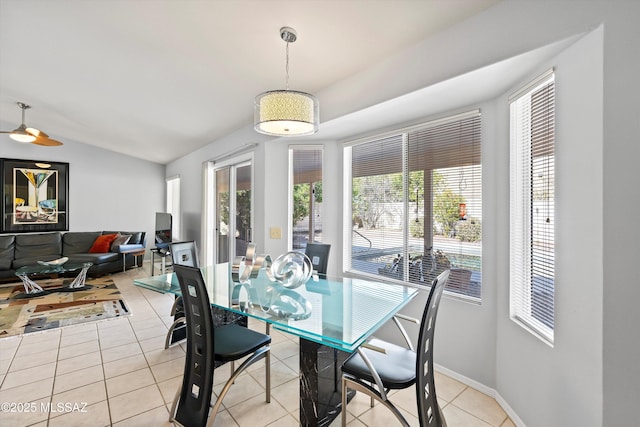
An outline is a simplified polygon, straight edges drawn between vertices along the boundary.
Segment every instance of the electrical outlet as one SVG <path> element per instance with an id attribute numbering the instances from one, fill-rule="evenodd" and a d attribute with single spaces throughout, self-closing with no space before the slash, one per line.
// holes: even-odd
<path id="1" fill-rule="evenodd" d="M 279 227 L 271 227 L 270 230 L 270 238 L 273 239 L 281 239 L 282 237 L 282 229 Z"/>

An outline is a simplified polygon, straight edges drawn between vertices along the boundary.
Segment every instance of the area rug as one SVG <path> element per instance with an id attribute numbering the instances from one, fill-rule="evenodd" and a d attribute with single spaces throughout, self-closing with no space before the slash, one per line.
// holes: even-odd
<path id="1" fill-rule="evenodd" d="M 14 298 L 24 292 L 22 282 L 0 286 L 0 338 L 42 331 L 61 327 L 129 315 L 130 311 L 115 283 L 109 276 L 86 280 L 87 289 L 73 292 L 59 291 L 55 290 L 69 284 L 72 279 L 53 279 L 36 281 L 39 285 L 50 293 L 41 296 L 29 298 Z"/>

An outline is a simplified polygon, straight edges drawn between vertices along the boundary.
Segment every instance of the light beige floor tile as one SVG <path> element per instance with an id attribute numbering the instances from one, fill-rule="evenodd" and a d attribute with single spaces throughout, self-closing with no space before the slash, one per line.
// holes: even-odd
<path id="1" fill-rule="evenodd" d="M 417 399 L 416 395 L 415 386 L 400 390 L 396 390 L 389 394 L 389 398 L 393 403 L 395 405 L 410 414 L 417 416 Z"/>
<path id="2" fill-rule="evenodd" d="M 448 427 L 491 427 L 491 424 L 487 423 L 484 421 L 468 413 L 452 404 L 449 404 L 443 408 L 443 414 L 446 421 Z"/>
<path id="3" fill-rule="evenodd" d="M 153 316 L 145 319 L 140 319 L 136 317 L 131 317 L 129 320 L 134 332 L 150 328 L 165 328 L 166 332 L 166 327 L 163 321 L 158 318 L 157 316 Z"/>
<path id="4" fill-rule="evenodd" d="M 54 339 L 45 339 L 41 342 L 31 341 L 27 342 L 23 341 L 18 348 L 15 354 L 15 357 L 22 357 L 31 354 L 38 353 L 43 351 L 57 349 L 59 346 L 59 337 L 57 338 L 54 337 Z M 33 334 L 44 338 L 47 336 L 46 333 L 40 333 L 38 334 Z"/>
<path id="5" fill-rule="evenodd" d="M 288 358 L 280 359 L 280 360 L 291 369 L 295 372 L 298 372 L 300 367 L 299 360 L 299 355 L 298 353 Z"/>
<path id="6" fill-rule="evenodd" d="M 37 399 L 45 398 L 51 395 L 53 387 L 54 377 L 50 377 L 39 381 L 21 385 L 7 389 L 0 390 L 0 402 L 28 402 Z"/>
<path id="7" fill-rule="evenodd" d="M 274 387 L 292 380 L 298 379 L 298 373 L 294 371 L 280 361 L 276 361 L 270 364 L 271 372 L 271 386 Z M 264 361 L 257 361 L 252 367 L 256 366 L 259 368 L 249 372 L 250 375 L 257 381 L 262 384 L 266 384 L 265 375 L 265 365 Z"/>
<path id="8" fill-rule="evenodd" d="M 52 329 L 48 330 L 39 332 L 29 333 L 22 336 L 22 345 L 39 344 L 49 343 L 51 341 L 59 341 L 61 334 L 61 329 Z"/>
<path id="9" fill-rule="evenodd" d="M 12 372 L 45 364 L 55 362 L 57 359 L 58 353 L 58 349 L 50 349 L 52 350 L 47 350 L 37 353 L 30 354 L 23 356 L 14 358 L 9 368 L 8 372 Z"/>
<path id="10" fill-rule="evenodd" d="M 74 357 L 99 351 L 100 350 L 98 341 L 95 340 L 85 342 L 60 348 L 58 360 L 62 360 L 68 358 Z"/>
<path id="11" fill-rule="evenodd" d="M 97 331 L 97 322 L 89 322 L 82 324 L 76 325 L 72 325 L 65 327 L 61 330 L 61 337 L 63 337 L 80 333 L 84 333 L 90 331 Z"/>
<path id="12" fill-rule="evenodd" d="M 107 363 L 116 360 L 131 356 L 138 354 L 142 354 L 142 350 L 137 342 L 127 344 L 120 346 L 107 349 L 102 351 L 102 357 L 103 363 Z"/>
<path id="13" fill-rule="evenodd" d="M 6 359 L 4 360 L 0 360 L 0 374 L 4 374 L 3 375 L 7 373 L 12 362 L 12 359 Z"/>
<path id="14" fill-rule="evenodd" d="M 1 339 L 0 343 L 2 344 L 0 350 L 0 361 L 9 360 L 13 359 L 14 356 L 22 340 L 22 336 L 14 336 L 10 337 L 6 337 Z"/>
<path id="15" fill-rule="evenodd" d="M 292 416 L 288 414 L 288 415 L 284 416 L 284 417 L 277 420 L 272 423 L 268 424 L 268 427 L 294 427 L 299 426 L 299 423 L 297 419 L 296 419 Z"/>
<path id="16" fill-rule="evenodd" d="M 109 426 L 111 425 L 108 405 L 106 401 L 102 401 L 92 405 L 84 407 L 79 410 L 73 407 L 71 411 L 66 411 L 58 416 L 49 419 L 49 427 L 98 427 Z"/>
<path id="17" fill-rule="evenodd" d="M 501 426 L 499 427 L 516 427 L 512 420 L 508 418 L 501 424 Z"/>
<path id="18" fill-rule="evenodd" d="M 232 417 L 227 410 L 223 410 L 221 409 L 218 413 L 215 418 L 215 423 L 214 421 L 213 427 L 237 427 L 238 425 Z M 258 424 L 256 427 L 260 426 Z"/>
<path id="19" fill-rule="evenodd" d="M 52 405 L 58 406 L 59 405 L 66 406 L 71 404 L 74 411 L 76 406 L 88 406 L 103 401 L 107 400 L 107 396 L 104 381 L 99 381 L 94 383 L 83 386 L 53 395 L 52 400 Z M 66 411 L 62 411 L 63 414 Z"/>
<path id="20" fill-rule="evenodd" d="M 294 342 L 290 341 L 285 341 L 277 343 L 271 345 L 271 351 L 272 357 L 276 357 L 277 359 L 282 360 L 286 359 L 299 353 L 299 349 L 298 345 Z"/>
<path id="21" fill-rule="evenodd" d="M 466 385 L 460 382 L 437 371 L 433 374 L 435 375 L 436 392 L 438 399 L 441 403 L 441 406 L 443 406 L 445 402 L 450 402 L 463 392 L 467 387 Z"/>
<path id="22" fill-rule="evenodd" d="M 159 336 L 139 341 L 140 346 L 145 353 L 150 351 L 164 349 L 165 343 L 165 335 Z"/>
<path id="23" fill-rule="evenodd" d="M 100 346 L 103 351 L 108 349 L 125 345 L 133 343 L 137 343 L 137 339 L 134 333 L 130 331 L 125 330 L 125 331 L 114 334 L 107 336 L 100 336 Z M 112 329 L 116 331 L 116 328 Z"/>
<path id="24" fill-rule="evenodd" d="M 123 325 L 130 326 L 127 317 L 121 317 L 100 322 L 96 324 L 99 332 L 103 332 L 111 328 L 116 327 L 122 327 Z"/>
<path id="25" fill-rule="evenodd" d="M 161 337 L 165 338 L 167 333 L 168 328 L 164 326 L 159 327 L 155 326 L 149 328 L 143 329 L 136 329 L 135 334 L 138 340 L 145 340 L 161 336 Z"/>
<path id="26" fill-rule="evenodd" d="M 156 384 L 127 393 L 109 399 L 109 403 L 111 415 L 111 419 L 114 424 L 123 420 L 159 407 L 164 407 L 164 402 Z"/>
<path id="27" fill-rule="evenodd" d="M 166 362 L 171 360 L 178 359 L 184 359 L 186 352 L 178 345 L 171 347 L 167 349 L 155 350 L 143 353 L 149 365 L 153 365 Z"/>
<path id="28" fill-rule="evenodd" d="M 90 341 L 94 341 L 98 339 L 97 330 L 93 329 L 95 330 L 90 330 L 83 332 L 72 334 L 63 334 L 60 340 L 60 347 L 64 347 L 78 344 Z"/>
<path id="29" fill-rule="evenodd" d="M 102 366 L 98 365 L 56 376 L 54 383 L 54 394 L 56 394 L 92 383 L 104 380 Z"/>
<path id="30" fill-rule="evenodd" d="M 6 426 L 18 427 L 29 426 L 44 421 L 45 425 L 49 414 L 46 410 L 44 410 L 49 403 L 49 398 L 41 399 L 31 401 L 19 402 L 26 404 L 21 407 L 21 411 L 15 411 L 3 412 L 0 419 L 3 427 Z M 24 409 L 27 405 L 28 410 Z"/>
<path id="31" fill-rule="evenodd" d="M 468 387 L 455 399 L 450 403 L 494 426 L 499 426 L 507 417 L 504 411 L 494 399 L 472 388 Z"/>
<path id="32" fill-rule="evenodd" d="M 161 382 L 175 377 L 182 376 L 184 372 L 184 361 L 181 359 L 174 359 L 167 362 L 162 363 L 151 366 L 151 370 L 157 382 Z"/>
<path id="33" fill-rule="evenodd" d="M 63 360 L 59 360 L 57 366 L 56 375 L 60 375 L 68 373 L 94 366 L 102 364 L 101 352 L 97 351 L 91 353 L 85 354 L 79 356 L 67 358 Z"/>
<path id="34" fill-rule="evenodd" d="M 347 405 L 347 409 L 349 413 L 357 417 L 361 415 L 367 411 L 371 409 L 370 404 L 370 398 L 362 393 L 357 393 Z"/>
<path id="35" fill-rule="evenodd" d="M 261 396 L 264 401 L 265 395 L 265 390 L 263 386 L 246 373 L 242 373 L 235 381 L 227 393 L 222 402 L 227 409 L 242 402 L 254 396 Z M 221 391 L 224 385 L 225 384 L 214 385 L 214 392 L 218 395 Z"/>
<path id="36" fill-rule="evenodd" d="M 158 383 L 158 386 L 165 402 L 166 403 L 171 403 L 174 399 L 178 389 L 181 385 L 183 379 L 181 376 L 166 380 Z"/>
<path id="37" fill-rule="evenodd" d="M 171 427 L 175 425 L 169 422 L 169 411 L 163 406 L 151 410 L 116 423 L 112 427 L 138 427 L 142 426 L 165 427 Z"/>
<path id="38" fill-rule="evenodd" d="M 22 385 L 40 381 L 49 378 L 54 377 L 56 365 L 56 362 L 46 364 L 13 372 L 7 373 L 0 389 L 4 390 L 7 389 Z"/>
<path id="39" fill-rule="evenodd" d="M 297 412 L 299 408 L 299 381 L 296 379 L 271 388 L 272 399 L 276 400 L 289 412 Z"/>
<path id="40" fill-rule="evenodd" d="M 124 322 L 120 322 L 114 326 L 107 328 L 98 330 L 99 340 L 106 340 L 118 337 L 124 335 L 134 336 L 133 330 L 129 323 Z"/>
<path id="41" fill-rule="evenodd" d="M 265 426 L 287 415 L 287 411 L 276 401 L 272 400 L 271 403 L 266 404 L 263 393 L 234 406 L 228 407 L 228 411 L 240 427 L 245 427 Z"/>
<path id="42" fill-rule="evenodd" d="M 107 390 L 109 398 L 151 385 L 156 383 L 149 367 L 143 369 L 115 377 L 106 380 Z"/>
<path id="43" fill-rule="evenodd" d="M 131 356 L 109 362 L 103 365 L 105 376 L 108 379 L 148 367 L 148 363 L 143 354 L 137 354 L 132 356 Z"/>
<path id="44" fill-rule="evenodd" d="M 386 427 L 400 424 L 399 422 L 393 413 L 383 405 L 377 402 L 374 407 L 368 410 L 358 417 L 359 420 L 368 426 L 375 427 Z M 419 427 L 420 424 L 418 419 L 415 414 L 411 414 L 399 408 L 401 413 L 411 427 Z"/>

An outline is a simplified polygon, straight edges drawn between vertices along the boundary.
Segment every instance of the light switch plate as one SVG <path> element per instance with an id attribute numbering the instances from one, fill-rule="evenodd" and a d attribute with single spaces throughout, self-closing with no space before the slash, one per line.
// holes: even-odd
<path id="1" fill-rule="evenodd" d="M 270 230 L 270 238 L 273 239 L 281 239 L 282 237 L 282 229 L 279 227 L 271 227 Z"/>

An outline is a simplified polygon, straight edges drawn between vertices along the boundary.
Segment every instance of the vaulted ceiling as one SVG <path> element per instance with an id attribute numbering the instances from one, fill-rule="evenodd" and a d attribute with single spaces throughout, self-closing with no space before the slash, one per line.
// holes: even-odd
<path id="1" fill-rule="evenodd" d="M 20 111 L 15 102 L 21 101 L 33 106 L 26 114 L 26 125 L 46 131 L 52 138 L 88 144 L 160 163 L 167 163 L 199 148 L 235 130 L 253 124 L 253 98 L 262 91 L 284 88 L 285 43 L 279 37 L 279 27 L 290 26 L 298 31 L 298 40 L 290 46 L 290 88 L 316 93 L 381 61 L 399 50 L 410 46 L 495 4 L 498 0 L 132 0 L 123 1 L 97 0 L 0 0 L 0 124 L 2 130 L 10 130 L 20 124 Z M 5 135 L 0 135 L 0 145 L 13 142 Z"/>

